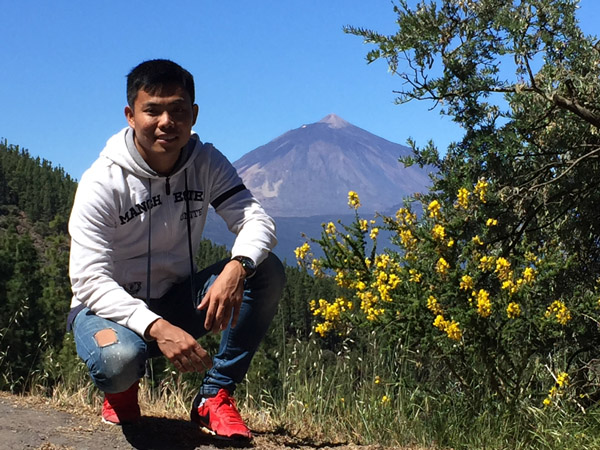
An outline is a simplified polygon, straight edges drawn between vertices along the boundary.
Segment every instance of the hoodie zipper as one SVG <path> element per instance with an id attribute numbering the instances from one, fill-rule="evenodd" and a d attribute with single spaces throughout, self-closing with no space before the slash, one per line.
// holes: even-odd
<path id="1" fill-rule="evenodd" d="M 166 191 L 166 195 L 170 195 L 170 181 L 169 183 L 170 177 L 166 177 L 166 184 L 165 189 Z"/>

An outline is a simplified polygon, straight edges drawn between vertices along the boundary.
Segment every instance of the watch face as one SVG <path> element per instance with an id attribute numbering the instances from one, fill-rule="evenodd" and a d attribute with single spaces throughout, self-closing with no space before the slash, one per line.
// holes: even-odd
<path id="1" fill-rule="evenodd" d="M 247 257 L 241 256 L 237 256 L 232 259 L 239 261 L 246 272 L 247 276 L 251 275 L 255 272 L 256 268 L 255 264 L 253 260 Z"/>

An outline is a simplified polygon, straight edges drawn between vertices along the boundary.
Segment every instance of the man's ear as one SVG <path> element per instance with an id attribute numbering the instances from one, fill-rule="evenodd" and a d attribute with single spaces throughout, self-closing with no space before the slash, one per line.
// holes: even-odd
<path id="1" fill-rule="evenodd" d="M 133 109 L 128 105 L 124 108 L 124 113 L 130 127 L 134 129 L 135 129 L 135 122 Z"/>
<path id="2" fill-rule="evenodd" d="M 194 104 L 193 107 L 193 119 L 192 124 L 193 126 L 196 122 L 199 111 L 199 108 L 197 104 Z"/>

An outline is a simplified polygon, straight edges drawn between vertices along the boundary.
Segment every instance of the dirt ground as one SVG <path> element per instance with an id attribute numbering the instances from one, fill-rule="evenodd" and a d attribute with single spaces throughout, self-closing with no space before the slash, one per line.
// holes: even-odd
<path id="1" fill-rule="evenodd" d="M 103 424 L 96 415 L 56 409 L 42 398 L 13 396 L 7 393 L 0 392 L 0 450 L 9 449 L 67 450 L 140 449 L 169 450 L 173 449 L 192 450 L 204 450 L 237 448 L 206 437 L 191 422 L 183 420 L 153 417 L 143 417 L 139 424 L 121 427 Z M 256 433 L 253 442 L 247 448 L 271 450 L 310 450 L 314 449 L 325 450 L 329 449 L 342 450 L 385 450 L 379 446 L 359 446 L 343 444 L 313 444 L 300 441 L 290 436 L 268 433 Z"/>

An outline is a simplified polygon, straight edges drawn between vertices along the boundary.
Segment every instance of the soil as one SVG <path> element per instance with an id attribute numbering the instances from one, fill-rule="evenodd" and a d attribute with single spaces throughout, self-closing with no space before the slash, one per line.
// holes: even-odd
<path id="1" fill-rule="evenodd" d="M 126 449 L 181 450 L 206 450 L 236 448 L 240 447 L 214 440 L 200 432 L 197 427 L 187 420 L 158 417 L 144 416 L 139 424 L 120 427 L 102 423 L 98 416 L 85 411 L 81 412 L 67 411 L 52 405 L 41 397 L 22 397 L 0 392 L 0 449 L 17 449 L 60 450 L 72 449 L 83 450 Z M 348 444 L 307 443 L 285 434 L 255 433 L 253 442 L 242 447 L 249 448 L 271 450 L 328 450 L 385 450 L 379 446 L 359 446 Z"/>

